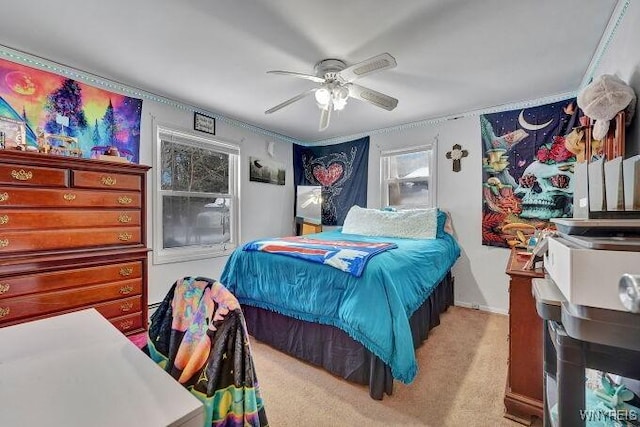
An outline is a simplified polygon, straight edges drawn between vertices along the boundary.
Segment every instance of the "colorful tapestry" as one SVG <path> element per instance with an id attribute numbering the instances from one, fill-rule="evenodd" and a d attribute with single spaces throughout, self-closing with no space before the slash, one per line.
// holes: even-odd
<path id="1" fill-rule="evenodd" d="M 334 145 L 314 147 L 307 147 L 294 144 L 293 149 L 294 181 L 295 186 L 302 185 L 309 185 L 322 186 L 322 203 L 321 207 L 322 225 L 342 225 L 348 211 L 354 204 L 366 208 L 367 196 L 369 136 L 356 140 Z"/>
<path id="2" fill-rule="evenodd" d="M 583 114 L 578 108 L 575 98 L 551 104 L 518 110 L 482 115 L 480 121 L 483 149 L 483 206 L 482 241 L 484 245 L 504 247 L 525 247 L 536 229 L 548 228 L 550 218 L 572 217 L 574 162 L 584 151 L 584 131 L 578 124 L 578 116 Z"/>
<path id="3" fill-rule="evenodd" d="M 26 145 L 42 151 L 56 154 L 87 158 L 95 158 L 111 147 L 117 148 L 119 155 L 135 163 L 139 162 L 140 124 L 141 120 L 142 100 L 121 95 L 82 83 L 66 77 L 5 60 L 0 58 L 0 116 L 22 121 L 26 123 Z"/>
<path id="4" fill-rule="evenodd" d="M 285 237 L 252 241 L 243 246 L 244 251 L 261 251 L 303 259 L 308 261 L 327 265 L 351 274 L 357 277 L 361 276 L 368 261 L 375 255 L 390 249 L 397 248 L 396 243 L 378 242 L 363 242 L 315 239 L 303 237 Z"/>
<path id="5" fill-rule="evenodd" d="M 161 304 L 152 316 L 148 334 L 148 352 L 151 358 L 203 403 L 205 410 L 205 425 L 221 427 L 248 426 L 259 427 L 268 425 L 253 363 L 245 321 L 238 301 L 222 284 L 207 278 L 186 277 L 175 282 Z"/>

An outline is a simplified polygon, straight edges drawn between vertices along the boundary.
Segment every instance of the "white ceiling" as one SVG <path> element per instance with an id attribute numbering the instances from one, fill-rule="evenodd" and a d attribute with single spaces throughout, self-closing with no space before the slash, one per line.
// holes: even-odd
<path id="1" fill-rule="evenodd" d="M 349 135 L 574 91 L 578 89 L 614 9 L 617 0 L 342 0 L 274 0 L 266 1 L 230 0 L 117 0 L 103 1 L 69 0 L 63 1 L 35 0 L 3 2 L 0 44 L 182 102 L 298 140 L 309 142 Z M 285 70 L 313 74 L 313 65 L 323 58 L 340 58 L 350 65 L 386 51 L 395 57 L 398 67 L 359 79 L 358 83 L 399 99 L 398 108 L 389 112 L 351 98 L 344 111 L 333 116 L 328 130 L 318 132 L 319 110 L 310 96 L 268 116 L 263 111 L 316 85 L 310 81 L 265 73 L 269 70 Z"/>

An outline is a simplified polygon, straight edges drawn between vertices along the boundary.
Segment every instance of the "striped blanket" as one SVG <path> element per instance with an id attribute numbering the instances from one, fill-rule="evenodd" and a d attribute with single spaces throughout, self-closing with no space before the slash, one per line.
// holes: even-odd
<path id="1" fill-rule="evenodd" d="M 356 277 L 361 276 L 368 261 L 377 254 L 397 247 L 396 243 L 378 242 L 363 242 L 340 240 L 326 240 L 302 237 L 286 237 L 251 241 L 243 246 L 243 251 L 261 251 L 293 257 L 330 266 L 351 274 Z"/>

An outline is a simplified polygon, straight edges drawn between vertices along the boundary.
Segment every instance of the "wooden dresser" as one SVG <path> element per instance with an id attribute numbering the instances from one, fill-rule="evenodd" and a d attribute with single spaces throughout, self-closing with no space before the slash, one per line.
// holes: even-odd
<path id="1" fill-rule="evenodd" d="M 542 322 L 536 311 L 535 300 L 532 294 L 532 279 L 544 277 L 543 269 L 529 270 L 524 270 L 523 266 L 528 259 L 517 254 L 524 251 L 512 249 L 505 273 L 510 276 L 509 289 L 509 356 L 507 380 L 504 402 L 505 406 L 505 417 L 509 418 L 524 424 L 530 424 L 532 415 L 542 419 L 543 413 L 543 371 Z"/>
<path id="2" fill-rule="evenodd" d="M 87 308 L 93 307 L 124 333 L 131 334 L 145 330 L 147 326 L 147 259 L 145 213 L 146 166 L 5 150 L 0 152 L 0 327 Z"/>

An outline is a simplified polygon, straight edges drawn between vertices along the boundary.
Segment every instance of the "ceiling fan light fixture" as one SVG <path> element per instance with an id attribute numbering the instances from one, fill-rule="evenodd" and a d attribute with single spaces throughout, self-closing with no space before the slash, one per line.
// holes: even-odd
<path id="1" fill-rule="evenodd" d="M 345 62 L 337 59 L 323 59 L 314 66 L 315 75 L 286 71 L 276 70 L 268 71 L 268 73 L 275 74 L 287 75 L 320 83 L 319 87 L 307 90 L 265 111 L 265 114 L 270 114 L 306 97 L 313 94 L 317 105 L 321 112 L 319 130 L 323 131 L 329 126 L 331 111 L 339 111 L 344 109 L 349 98 L 354 98 L 384 109 L 390 111 L 398 105 L 398 99 L 354 83 L 353 81 L 367 75 L 387 69 L 393 68 L 397 65 L 395 60 L 389 53 L 384 53 L 348 67 Z"/>
<path id="2" fill-rule="evenodd" d="M 333 88 L 332 93 L 332 99 L 334 110 L 337 111 L 342 110 L 346 106 L 347 100 L 349 96 L 349 92 L 348 88 L 342 85 L 338 84 Z"/>
<path id="3" fill-rule="evenodd" d="M 340 111 L 343 110 L 346 105 L 346 99 L 342 100 L 337 100 L 333 103 L 335 112 L 336 111 Z"/>
<path id="4" fill-rule="evenodd" d="M 334 83 L 324 86 L 315 91 L 315 97 L 317 105 L 321 109 L 326 109 L 331 108 L 335 111 L 343 110 L 346 105 L 349 94 L 349 90 L 345 87 L 341 85 L 335 85 Z"/>
<path id="5" fill-rule="evenodd" d="M 349 90 L 344 86 L 340 85 L 335 88 L 334 89 L 333 93 L 334 99 L 343 100 L 347 101 L 345 100 L 348 98 L 349 94 Z"/>
<path id="6" fill-rule="evenodd" d="M 315 98 L 321 109 L 322 108 L 326 108 L 328 105 L 332 95 L 331 96 L 331 92 L 328 88 L 324 87 L 322 87 L 315 91 Z"/>

